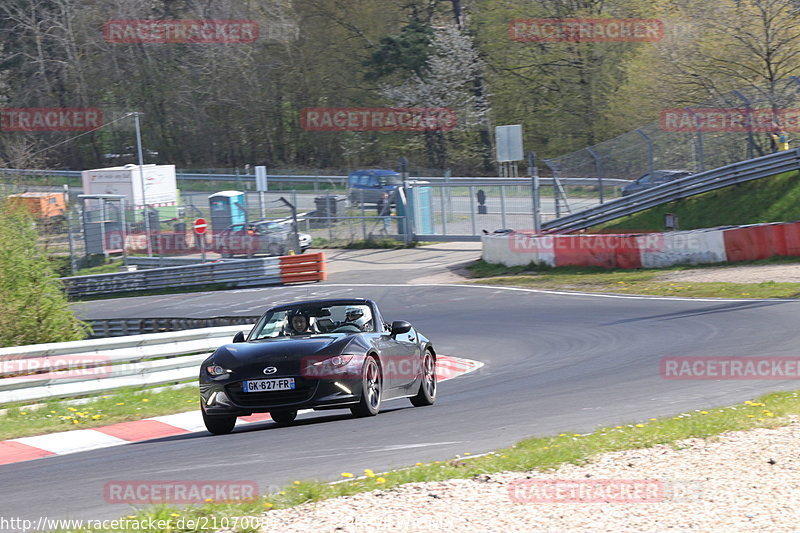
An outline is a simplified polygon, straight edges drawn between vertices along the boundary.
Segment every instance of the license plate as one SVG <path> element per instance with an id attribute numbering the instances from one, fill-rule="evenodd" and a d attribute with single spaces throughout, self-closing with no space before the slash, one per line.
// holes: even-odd
<path id="1" fill-rule="evenodd" d="M 279 378 L 277 379 L 264 379 L 244 381 L 243 384 L 243 392 L 264 392 L 284 390 L 291 390 L 295 389 L 295 378 Z"/>

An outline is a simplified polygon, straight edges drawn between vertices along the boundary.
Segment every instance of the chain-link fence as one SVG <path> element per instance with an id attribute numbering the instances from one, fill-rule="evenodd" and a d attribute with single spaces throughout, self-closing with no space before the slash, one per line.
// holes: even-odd
<path id="1" fill-rule="evenodd" d="M 679 109 L 664 109 L 660 120 L 591 147 L 545 161 L 546 165 L 561 177 L 634 179 L 654 170 L 673 169 L 699 172 L 774 152 L 778 148 L 772 135 L 779 132 L 800 135 L 798 119 L 800 112 L 800 79 L 792 77 L 765 88 L 753 88 L 730 92 L 700 105 Z"/>

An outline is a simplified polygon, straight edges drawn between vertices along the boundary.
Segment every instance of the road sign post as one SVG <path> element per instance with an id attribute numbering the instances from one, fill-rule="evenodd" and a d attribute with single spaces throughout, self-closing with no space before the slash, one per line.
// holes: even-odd
<path id="1" fill-rule="evenodd" d="M 205 238 L 205 234 L 207 230 L 208 224 L 206 220 L 202 218 L 199 218 L 194 221 L 193 228 L 195 233 L 200 239 L 201 257 L 202 261 L 206 261 Z"/>

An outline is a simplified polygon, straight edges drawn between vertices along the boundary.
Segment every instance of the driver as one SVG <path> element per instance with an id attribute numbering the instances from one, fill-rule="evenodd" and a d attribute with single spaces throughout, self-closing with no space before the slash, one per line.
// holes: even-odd
<path id="1" fill-rule="evenodd" d="M 369 321 L 369 318 L 364 315 L 364 310 L 360 307 L 347 307 L 345 313 L 345 320 L 341 325 L 352 325 L 363 331 L 366 325 Z"/>
<path id="2" fill-rule="evenodd" d="M 301 314 L 297 314 L 292 317 L 290 322 L 292 328 L 297 335 L 313 334 L 312 326 L 310 322 L 309 318 Z"/>

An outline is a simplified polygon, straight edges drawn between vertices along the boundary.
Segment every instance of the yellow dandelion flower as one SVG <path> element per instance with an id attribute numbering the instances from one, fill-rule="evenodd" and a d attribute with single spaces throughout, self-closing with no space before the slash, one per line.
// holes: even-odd
<path id="1" fill-rule="evenodd" d="M 471 453 L 469 452 L 464 452 L 465 457 L 466 456 L 471 455 Z"/>
<path id="2" fill-rule="evenodd" d="M 574 437 L 579 437 L 583 435 L 580 434 L 573 434 Z"/>
<path id="3" fill-rule="evenodd" d="M 635 427 L 640 428 L 646 427 L 643 425 L 645 424 L 636 424 Z"/>
<path id="4" fill-rule="evenodd" d="M 271 509 L 274 505 L 270 502 L 264 502 L 263 505 L 264 508 L 267 509 Z"/>
<path id="5" fill-rule="evenodd" d="M 171 513 L 171 516 L 174 517 L 180 517 L 180 514 L 178 513 Z"/>
<path id="6" fill-rule="evenodd" d="M 653 421 L 657 421 L 657 419 L 655 418 L 651 418 L 648 420 Z"/>
<path id="7" fill-rule="evenodd" d="M 379 484 L 383 484 L 386 483 L 386 479 L 382 477 L 378 477 L 374 480 Z"/>
<path id="8" fill-rule="evenodd" d="M 204 501 L 207 503 L 211 503 L 214 502 L 214 499 L 210 498 L 206 498 Z"/>
<path id="9" fill-rule="evenodd" d="M 52 414 L 56 414 L 56 411 L 52 410 L 49 412 Z"/>
<path id="10" fill-rule="evenodd" d="M 79 424 L 80 422 L 79 420 L 75 419 L 73 420 L 73 424 Z"/>
<path id="11" fill-rule="evenodd" d="M 66 409 L 72 412 L 76 412 L 77 410 L 78 409 L 71 407 L 69 407 Z"/>
<path id="12" fill-rule="evenodd" d="M 342 477 L 349 478 L 353 477 L 353 474 L 348 472 L 345 472 L 341 473 L 341 475 Z"/>
<path id="13" fill-rule="evenodd" d="M 99 414 L 96 414 L 92 416 L 92 419 L 95 420 L 99 419 L 103 416 Z"/>
<path id="14" fill-rule="evenodd" d="M 119 402 L 114 405 L 121 406 L 126 404 L 123 402 Z"/>
<path id="15" fill-rule="evenodd" d="M 23 415 L 23 416 L 28 414 L 29 413 L 24 411 L 19 413 L 22 415 Z"/>
<path id="16" fill-rule="evenodd" d="M 374 471 L 371 469 L 364 469 L 364 472 L 367 477 L 374 477 L 375 475 Z"/>
<path id="17" fill-rule="evenodd" d="M 301 483 L 300 481 L 296 480 L 292 483 L 294 483 L 294 485 L 300 485 Z"/>
<path id="18" fill-rule="evenodd" d="M 709 414 L 709 412 L 707 411 L 700 411 L 700 414 L 706 415 L 704 414 Z"/>

